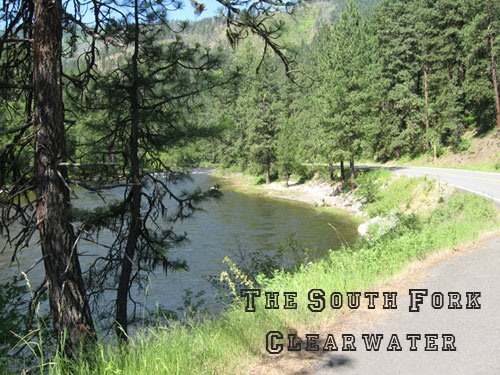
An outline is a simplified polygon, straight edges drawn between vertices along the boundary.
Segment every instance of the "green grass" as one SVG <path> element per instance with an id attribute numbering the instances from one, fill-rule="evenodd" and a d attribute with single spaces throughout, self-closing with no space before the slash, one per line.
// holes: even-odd
<path id="1" fill-rule="evenodd" d="M 175 323 L 167 327 L 144 328 L 125 346 L 120 347 L 105 341 L 98 344 L 91 353 L 93 358 L 91 367 L 86 363 L 66 363 L 60 358 L 51 369 L 52 374 L 72 373 L 89 375 L 128 374 L 234 374 L 247 372 L 252 363 L 265 355 L 265 334 L 271 330 L 285 331 L 298 327 L 309 329 L 320 326 L 332 317 L 332 308 L 320 313 L 311 313 L 307 308 L 307 292 L 313 288 L 321 288 L 328 294 L 334 291 L 342 292 L 366 289 L 389 279 L 402 270 L 413 260 L 425 258 L 429 254 L 439 249 L 452 248 L 475 239 L 483 232 L 498 227 L 498 212 L 492 203 L 480 197 L 456 192 L 445 198 L 431 211 L 425 213 L 401 214 L 408 202 L 415 199 L 415 194 L 432 193 L 433 187 L 426 180 L 401 178 L 392 182 L 389 187 L 378 192 L 376 201 L 367 206 L 381 215 L 395 209 L 400 211 L 400 221 L 394 230 L 374 241 L 360 241 L 357 245 L 330 252 L 328 256 L 309 265 L 302 265 L 292 274 L 278 270 L 273 278 L 259 280 L 267 291 L 294 291 L 298 293 L 298 310 L 265 310 L 261 299 L 257 299 L 257 312 L 246 313 L 241 303 L 236 302 L 217 318 L 185 324 Z M 376 180 L 379 185 L 385 178 L 383 174 Z"/>
<path id="2" fill-rule="evenodd" d="M 479 163 L 471 165 L 455 165 L 438 163 L 434 164 L 433 162 L 426 161 L 426 158 L 418 158 L 420 159 L 408 160 L 401 160 L 390 164 L 392 165 L 399 166 L 414 166 L 436 168 L 459 169 L 475 171 L 492 172 L 500 173 L 500 162 L 487 164 L 485 163 Z"/>
<path id="3" fill-rule="evenodd" d="M 375 200 L 367 205 L 365 211 L 370 216 L 386 216 L 391 212 L 403 206 L 407 206 L 411 201 L 413 193 L 416 189 L 418 185 L 416 183 L 417 181 L 422 183 L 426 180 L 423 178 L 416 180 L 409 178 L 398 178 L 386 187 L 383 191 L 379 188 L 375 187 Z"/>

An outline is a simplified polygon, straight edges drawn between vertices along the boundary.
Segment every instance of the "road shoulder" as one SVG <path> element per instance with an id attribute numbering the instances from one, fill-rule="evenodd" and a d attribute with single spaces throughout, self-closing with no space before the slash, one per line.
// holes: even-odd
<path id="1" fill-rule="evenodd" d="M 429 374 L 448 373 L 449 366 L 460 366 L 470 370 L 475 364 L 474 359 L 484 353 L 482 357 L 489 367 L 480 368 L 487 370 L 497 367 L 495 350 L 500 346 L 500 332 L 496 331 L 500 325 L 500 316 L 496 312 L 496 307 L 500 306 L 500 297 L 494 293 L 495 286 L 500 282 L 500 259 L 497 254 L 500 249 L 500 233 L 490 233 L 484 235 L 476 242 L 453 249 L 439 251 L 422 260 L 412 262 L 405 270 L 397 275 L 389 282 L 376 286 L 371 290 L 380 292 L 389 291 L 398 293 L 398 310 L 386 310 L 379 308 L 368 310 L 366 302 L 357 310 L 344 310 L 341 314 L 337 314 L 329 323 L 313 332 L 298 331 L 299 337 L 304 338 L 306 333 L 319 333 L 321 338 L 326 338 L 329 333 L 333 334 L 339 346 L 343 343 L 337 339 L 344 333 L 354 334 L 360 341 L 362 333 L 382 333 L 386 339 L 382 343 L 383 352 L 367 352 L 361 342 L 356 343 L 363 346 L 355 352 L 350 353 L 341 351 L 334 353 L 300 351 L 294 353 L 285 351 L 279 355 L 270 355 L 252 368 L 251 373 L 268 374 L 323 374 L 351 373 L 356 374 L 368 372 L 390 374 L 424 373 Z M 450 318 L 450 311 L 429 311 L 422 308 L 422 312 L 412 316 L 408 311 L 408 289 L 417 287 L 429 289 L 430 294 L 434 291 L 459 291 L 464 293 L 473 290 L 482 292 L 482 309 L 475 312 L 464 310 Z M 408 353 L 407 347 L 398 353 L 384 351 L 391 333 L 400 333 L 401 345 L 407 333 L 428 333 L 432 331 L 455 334 L 457 338 L 457 351 L 441 356 L 442 352 L 433 353 L 422 351 Z M 420 366 L 420 362 L 429 362 L 428 368 L 423 372 L 411 367 Z M 485 322 L 478 329 L 474 328 L 474 322 Z M 499 280 L 490 282 L 490 276 L 496 276 Z M 451 276 L 457 273 L 458 277 Z"/>

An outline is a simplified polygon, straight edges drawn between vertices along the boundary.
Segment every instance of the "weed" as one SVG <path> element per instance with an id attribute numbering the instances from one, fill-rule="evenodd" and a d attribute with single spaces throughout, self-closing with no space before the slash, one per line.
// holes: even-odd
<path id="1" fill-rule="evenodd" d="M 329 252 L 327 257 L 308 263 L 302 262 L 294 267 L 270 267 L 276 259 L 263 259 L 260 264 L 265 270 L 256 275 L 256 270 L 245 270 L 243 266 L 233 264 L 238 269 L 239 281 L 251 279 L 263 290 L 276 292 L 291 291 L 297 292 L 297 310 L 281 310 L 264 309 L 264 298 L 256 298 L 256 312 L 247 313 L 241 301 L 233 300 L 217 318 L 184 322 L 174 322 L 170 325 L 145 328 L 129 341 L 129 345 L 119 348 L 105 341 L 95 346 L 92 356 L 92 367 L 84 361 L 71 364 L 72 373 L 81 375 L 128 374 L 232 374 L 248 371 L 250 364 L 261 358 L 264 349 L 265 335 L 269 330 L 279 330 L 285 333 L 299 326 L 307 328 L 315 327 L 332 318 L 332 309 L 326 309 L 321 313 L 312 314 L 307 308 L 307 292 L 313 288 L 341 292 L 363 290 L 385 281 L 404 269 L 411 260 L 424 258 L 431 252 L 473 240 L 482 232 L 498 227 L 498 214 L 492 202 L 471 194 L 455 193 L 441 199 L 442 203 L 426 214 L 404 214 L 400 207 L 411 201 L 415 190 L 424 180 L 411 180 L 407 178 L 398 178 L 383 189 L 378 190 L 377 199 L 366 206 L 372 214 L 387 214 L 392 211 L 397 219 L 396 227 L 372 241 L 363 240 L 352 246 L 345 246 L 338 250 Z M 51 373 L 56 375 L 69 373 L 64 361 L 56 360 L 55 365 L 51 366 Z M 251 278 L 247 271 L 253 273 Z"/>

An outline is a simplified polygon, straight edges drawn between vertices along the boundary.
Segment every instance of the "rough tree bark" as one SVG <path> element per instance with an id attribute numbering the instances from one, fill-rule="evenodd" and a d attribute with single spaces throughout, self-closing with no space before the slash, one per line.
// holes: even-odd
<path id="1" fill-rule="evenodd" d="M 95 339 L 95 330 L 86 297 L 76 248 L 77 240 L 73 231 L 69 190 L 66 184 L 67 169 L 60 164 L 66 162 L 66 148 L 64 122 L 64 113 L 62 97 L 62 67 L 61 63 L 62 41 L 62 6 L 60 0 L 41 0 L 36 2 L 34 29 L 34 70 L 33 74 L 34 96 L 34 123 L 36 128 L 34 165 L 35 171 L 37 205 L 36 210 L 41 247 L 44 261 L 51 312 L 56 335 L 59 341 L 65 334 L 64 351 L 70 357 L 77 357 L 86 341 Z"/>
<path id="2" fill-rule="evenodd" d="M 341 180 L 343 186 L 345 183 L 345 178 L 344 161 L 343 156 L 341 156 L 340 159 L 340 164 Z"/>
<path id="3" fill-rule="evenodd" d="M 353 192 L 355 187 L 354 184 L 355 173 L 354 166 L 354 156 L 351 154 L 349 161 L 350 171 L 350 180 L 351 192 Z"/>
<path id="4" fill-rule="evenodd" d="M 138 79 L 139 35 L 140 31 L 139 18 L 138 1 L 134 0 L 135 27 L 134 34 L 134 52 L 132 58 L 132 83 L 130 91 L 131 117 L 131 132 L 129 141 L 131 170 L 130 181 L 133 184 L 131 192 L 131 221 L 124 254 L 117 293 L 116 306 L 116 331 L 119 338 L 127 341 L 128 319 L 127 306 L 130 280 L 132 269 L 132 262 L 135 253 L 137 240 L 140 234 L 141 226 L 140 214 L 141 204 L 141 195 L 140 170 L 138 152 L 139 109 L 138 90 Z"/>
<path id="5" fill-rule="evenodd" d="M 488 7 L 488 18 L 489 22 L 488 31 L 488 35 L 490 47 L 491 61 L 491 66 L 490 66 L 492 77 L 492 82 L 494 87 L 495 97 L 496 120 L 497 126 L 497 134 L 500 133 L 500 103 L 498 83 L 497 77 L 496 64 L 494 50 L 494 35 L 492 31 L 492 5 L 490 0 Z"/>

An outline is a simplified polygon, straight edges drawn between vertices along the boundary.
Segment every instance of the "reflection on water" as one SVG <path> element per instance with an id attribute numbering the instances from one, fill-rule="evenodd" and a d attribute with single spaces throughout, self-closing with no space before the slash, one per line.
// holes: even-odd
<path id="1" fill-rule="evenodd" d="M 334 215 L 313 208 L 306 204 L 223 190 L 224 194 L 221 200 L 203 203 L 204 210 L 196 213 L 193 217 L 174 226 L 180 232 L 187 232 L 189 241 L 184 242 L 168 252 L 170 257 L 186 259 L 190 271 L 170 273 L 166 277 L 160 269 L 151 276 L 151 284 L 148 290 L 148 304 L 153 307 L 157 303 L 171 310 L 177 310 L 182 304 L 185 288 L 195 291 L 206 290 L 205 298 L 210 306 L 214 293 L 203 276 L 211 274 L 219 274 L 223 268 L 221 261 L 225 256 L 236 257 L 239 252 L 239 248 L 249 250 L 271 251 L 278 248 L 279 242 L 285 241 L 291 233 L 296 233 L 296 237 L 306 248 L 327 249 L 337 249 L 340 245 L 340 239 L 336 233 L 327 223 L 334 225 L 348 241 L 354 240 L 357 234 L 356 227 L 346 216 Z M 19 269 L 26 270 L 39 258 L 39 249 L 32 247 L 23 250 L 19 256 L 19 266 L 8 267 L 11 253 L 7 250 L 0 258 L 0 280 L 4 280 Z M 188 189 L 198 186 L 208 188 L 218 182 L 215 178 L 202 169 L 192 170 L 192 181 L 183 182 L 181 188 Z M 103 251 L 88 243 L 80 243 L 78 252 L 88 255 L 81 258 L 83 270 L 89 266 L 93 257 Z M 102 204 L 102 200 L 82 193 L 74 203 L 77 206 L 95 207 Z M 37 286 L 43 278 L 43 265 L 39 264 L 29 274 L 33 286 Z M 112 240 L 109 234 L 103 233 L 99 241 L 109 244 Z M 107 197 L 120 199 L 120 191 L 108 192 Z"/>

